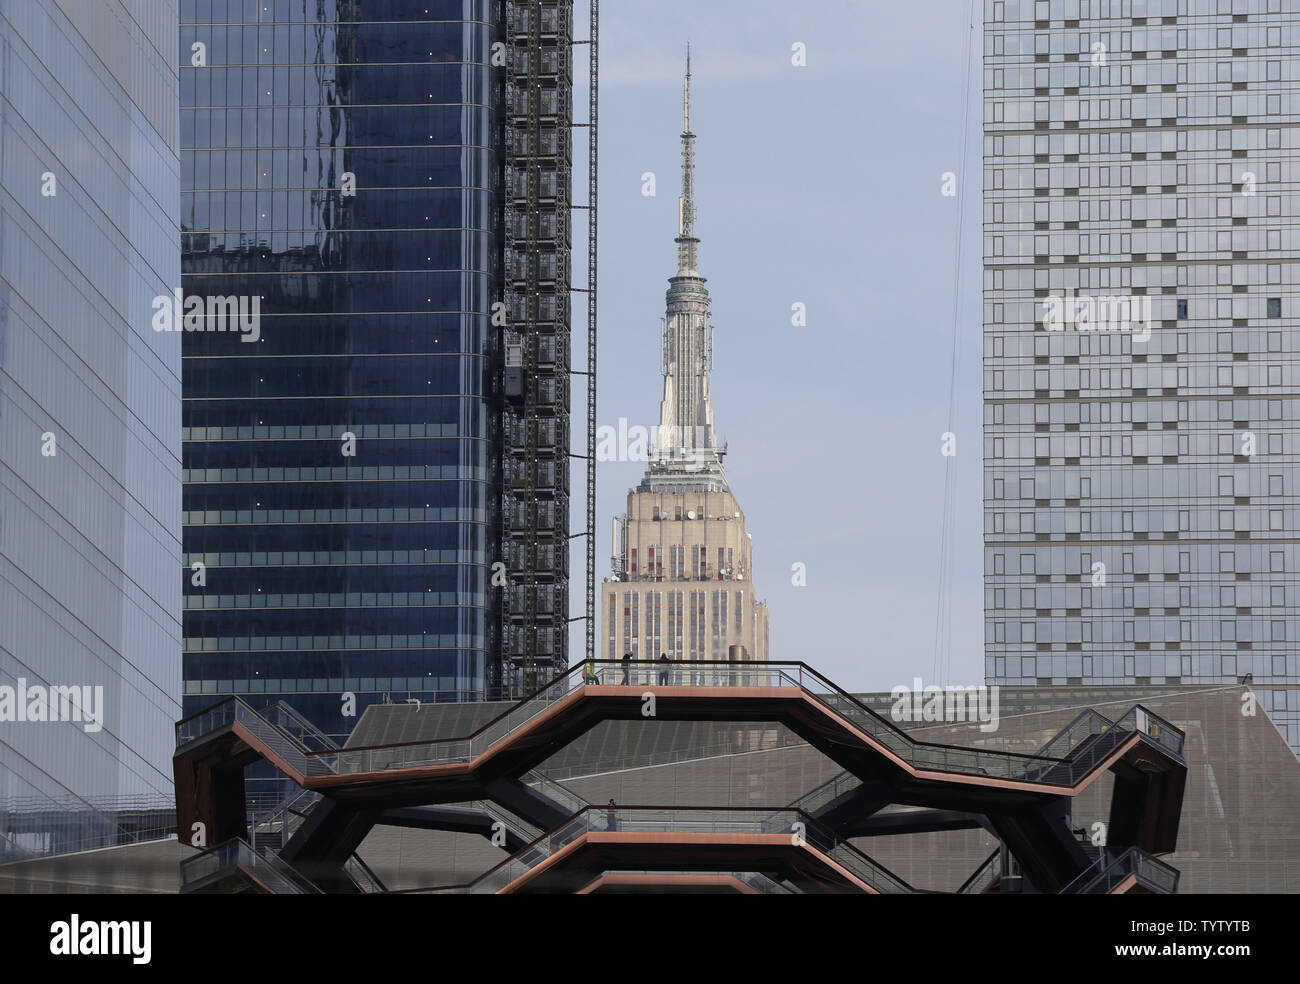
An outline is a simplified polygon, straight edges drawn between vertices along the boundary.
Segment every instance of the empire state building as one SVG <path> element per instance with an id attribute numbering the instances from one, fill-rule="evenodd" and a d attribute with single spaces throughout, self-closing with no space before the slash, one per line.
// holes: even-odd
<path id="1" fill-rule="evenodd" d="M 643 481 L 628 493 L 626 513 L 614 518 L 612 572 L 602 587 L 604 658 L 617 659 L 630 652 L 635 659 L 654 659 L 664 653 L 675 661 L 768 659 L 768 612 L 754 592 L 752 536 L 746 531 L 744 515 L 727 482 L 722 462 L 727 449 L 717 444 L 708 378 L 713 364 L 713 336 L 706 279 L 698 271 L 699 240 L 695 233 L 694 144 L 690 118 L 691 75 L 688 55 L 684 89 L 684 129 L 682 135 L 682 193 L 678 203 L 677 273 L 669 279 L 665 316 L 661 323 L 661 372 L 664 384 L 659 423 Z"/>

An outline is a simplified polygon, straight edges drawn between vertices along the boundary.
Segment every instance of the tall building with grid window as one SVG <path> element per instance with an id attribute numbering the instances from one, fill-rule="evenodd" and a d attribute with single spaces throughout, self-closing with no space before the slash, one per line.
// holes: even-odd
<path id="1" fill-rule="evenodd" d="M 720 660 L 768 660 L 768 617 L 766 604 L 757 598 L 753 577 L 752 538 L 723 470 L 724 448 L 717 445 L 709 388 L 713 343 L 706 279 L 699 274 L 694 195 L 694 136 L 690 120 L 690 69 L 688 56 L 684 93 L 684 129 L 682 135 L 682 194 L 679 202 L 678 271 L 669 281 L 661 338 L 663 401 L 645 476 L 637 488 L 628 491 L 627 512 L 615 518 L 611 577 L 602 586 L 601 615 L 604 629 L 599 648 L 604 659 L 657 659 L 661 654 L 677 661 Z"/>
<path id="2" fill-rule="evenodd" d="M 1294 0 L 986 0 L 984 66 L 984 440 L 986 674 L 990 683 L 1035 685 L 1250 682 L 1292 747 L 1300 748 L 1300 564 L 1296 419 L 1300 417 L 1300 333 L 1297 329 L 1297 148 L 1300 144 L 1300 5 Z"/>

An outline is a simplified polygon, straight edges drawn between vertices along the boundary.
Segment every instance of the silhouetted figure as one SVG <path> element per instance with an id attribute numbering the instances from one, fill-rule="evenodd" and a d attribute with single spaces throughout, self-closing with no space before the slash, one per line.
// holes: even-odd
<path id="1" fill-rule="evenodd" d="M 660 664 L 660 669 L 658 675 L 658 681 L 659 685 L 664 686 L 668 685 L 670 676 L 669 659 L 665 653 L 662 653 L 658 660 Z"/>
<path id="2" fill-rule="evenodd" d="M 630 674 L 632 659 L 632 655 L 629 651 L 622 659 L 622 676 L 621 685 L 630 685 Z"/>

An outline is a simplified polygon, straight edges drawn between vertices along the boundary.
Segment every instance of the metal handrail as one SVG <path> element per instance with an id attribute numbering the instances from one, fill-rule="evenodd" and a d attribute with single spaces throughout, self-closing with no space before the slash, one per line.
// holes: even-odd
<path id="1" fill-rule="evenodd" d="M 1095 734 L 1100 733 L 1115 723 L 1093 709 L 1086 709 L 1034 753 L 1037 757 L 1054 757 L 1067 759 L 1080 742 Z M 1065 739 L 1065 747 L 1057 753 L 1051 750 Z M 1081 730 L 1085 733 L 1075 741 L 1074 737 Z"/>
<path id="2" fill-rule="evenodd" d="M 702 819 L 696 825 L 717 829 L 719 824 L 732 832 L 770 833 L 790 833 L 795 844 L 806 843 L 843 866 L 878 891 L 908 893 L 917 891 L 905 881 L 812 817 L 799 810 L 731 807 L 588 806 L 470 882 L 453 885 L 407 889 L 393 894 L 441 892 L 468 893 L 498 890 L 550 857 L 558 850 L 589 831 L 625 830 L 643 826 L 668 827 L 677 833 L 690 824 L 689 815 L 735 814 L 735 820 Z M 655 814 L 668 819 L 636 820 L 634 814 Z"/>
<path id="3" fill-rule="evenodd" d="M 628 665 L 650 666 L 654 674 L 690 675 L 690 682 L 668 683 L 672 686 L 728 685 L 754 685 L 797 688 L 917 769 L 1070 786 L 1095 765 L 1096 756 L 1077 760 L 919 741 L 801 662 L 781 663 L 737 663 L 729 661 L 662 662 L 653 660 L 594 660 L 592 666 L 604 666 L 620 673 Z M 581 662 L 467 736 L 310 751 L 290 733 L 277 729 L 294 744 L 294 759 L 304 775 L 320 775 L 465 762 L 509 737 L 546 710 L 590 684 L 573 676 L 584 668 Z M 1183 732 L 1138 704 L 1105 731 L 1117 733 L 1135 729 L 1181 760 Z M 208 709 L 212 721 L 240 720 L 247 724 L 250 708 L 237 696 Z M 189 740 L 195 715 L 178 724 L 178 741 Z M 277 726 L 264 715 L 257 715 L 259 721 L 249 727 Z"/>
<path id="4" fill-rule="evenodd" d="M 493 821 L 501 823 L 523 843 L 531 843 L 543 836 L 546 832 L 511 810 L 492 800 L 479 800 L 469 804 L 470 808 L 478 809 L 489 816 Z"/>
<path id="5" fill-rule="evenodd" d="M 582 796 L 561 783 L 533 768 L 519 778 L 523 784 L 538 790 L 544 796 L 572 814 L 576 813 L 592 804 Z"/>
<path id="6" fill-rule="evenodd" d="M 957 894 L 981 894 L 994 880 L 990 873 L 1000 876 L 1001 872 L 1000 860 L 1002 849 L 1000 845 L 984 860 L 957 890 Z"/>
<path id="7" fill-rule="evenodd" d="M 1130 847 L 1118 856 L 1104 855 L 1082 872 L 1061 890 L 1061 894 L 1104 894 L 1129 875 L 1134 875 L 1168 894 L 1176 892 L 1180 874 L 1177 869 L 1159 860 L 1137 847 Z"/>
<path id="8" fill-rule="evenodd" d="M 353 853 L 344 864 L 344 868 L 358 888 L 365 894 L 385 894 L 389 891 L 385 885 L 357 853 Z"/>
<path id="9" fill-rule="evenodd" d="M 182 888 L 230 869 L 243 869 L 261 881 L 276 894 L 322 894 L 319 889 L 274 854 L 258 852 L 242 838 L 233 838 L 181 862 Z"/>
<path id="10" fill-rule="evenodd" d="M 264 813 L 253 813 L 249 819 L 249 831 L 254 847 L 257 847 L 258 828 L 265 828 L 269 837 L 278 823 L 282 828 L 281 844 L 289 840 L 290 814 L 303 816 L 320 794 L 311 789 L 298 789 L 285 798 L 278 806 Z"/>
<path id="11" fill-rule="evenodd" d="M 862 780 L 846 769 L 788 804 L 788 808 L 801 810 L 814 816 L 820 808 L 836 799 L 851 789 L 862 785 Z"/>
<path id="12" fill-rule="evenodd" d="M 320 742 L 326 751 L 340 748 L 337 742 L 287 702 L 283 700 L 278 700 L 271 706 L 281 715 L 293 721 L 301 728 L 302 732 Z"/>

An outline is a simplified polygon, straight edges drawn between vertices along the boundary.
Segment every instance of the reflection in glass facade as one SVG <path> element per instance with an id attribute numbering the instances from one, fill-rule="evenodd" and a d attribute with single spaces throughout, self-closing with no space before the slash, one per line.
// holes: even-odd
<path id="1" fill-rule="evenodd" d="M 177 27 L 175 2 L 25 0 L 0 5 L 0 809 L 0 861 L 107 846 L 161 834 L 174 800 L 171 781 L 172 725 L 181 708 L 180 469 L 181 350 L 178 337 L 151 331 L 151 301 L 179 282 L 176 76 L 171 50 Z"/>
<path id="2" fill-rule="evenodd" d="M 499 503 L 501 449 L 489 408 L 495 359 L 489 322 L 491 303 L 501 297 L 500 86 L 490 67 L 493 41 L 501 36 L 499 4 L 485 0 L 332 0 L 180 0 L 183 295 L 258 298 L 258 330 L 184 332 L 185 711 L 189 714 L 233 692 L 259 704 L 283 697 L 330 734 L 346 735 L 369 702 L 482 699 L 497 619 L 486 591 Z"/>
<path id="3" fill-rule="evenodd" d="M 1246 675 L 1292 746 L 1300 749 L 1300 694 L 1296 462 L 1300 336 L 1296 328 L 1296 89 L 1299 4 L 1292 0 L 985 0 L 984 137 L 985 644 L 990 684 L 1139 684 L 1234 682 Z"/>

